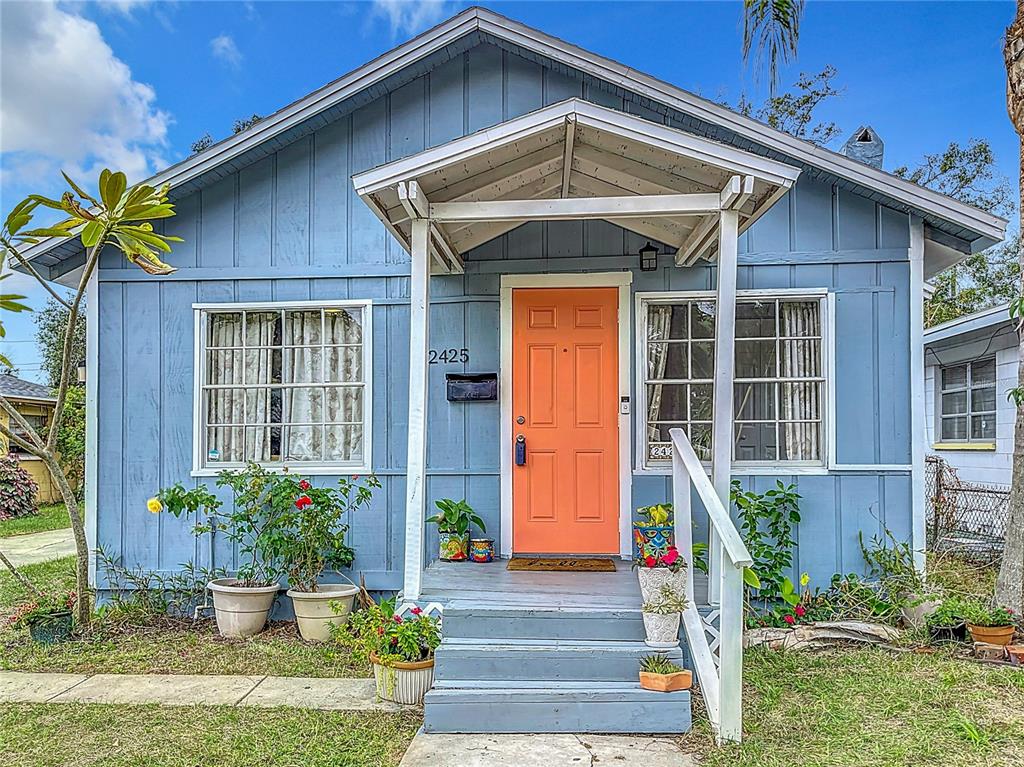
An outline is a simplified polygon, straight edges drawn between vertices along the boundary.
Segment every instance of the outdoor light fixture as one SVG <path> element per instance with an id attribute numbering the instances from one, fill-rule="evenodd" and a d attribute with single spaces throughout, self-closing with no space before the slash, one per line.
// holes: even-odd
<path id="1" fill-rule="evenodd" d="M 657 261 L 658 249 L 648 241 L 645 246 L 639 248 L 640 271 L 653 271 L 657 269 Z"/>
<path id="2" fill-rule="evenodd" d="M 77 379 L 78 383 L 83 384 L 86 382 L 86 366 L 84 362 L 80 362 L 77 367 Z"/>

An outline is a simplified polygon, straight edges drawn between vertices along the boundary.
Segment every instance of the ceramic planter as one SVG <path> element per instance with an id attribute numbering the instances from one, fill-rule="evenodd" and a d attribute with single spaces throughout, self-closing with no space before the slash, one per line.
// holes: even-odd
<path id="1" fill-rule="evenodd" d="M 643 671 L 639 671 L 639 679 L 641 687 L 648 690 L 663 692 L 671 692 L 689 689 L 692 684 L 692 673 L 688 669 L 669 674 L 659 674 Z"/>
<path id="2" fill-rule="evenodd" d="M 965 641 L 967 633 L 967 629 L 965 624 L 961 623 L 954 626 L 928 626 L 928 630 L 931 640 L 939 642 L 961 642 Z"/>
<path id="3" fill-rule="evenodd" d="M 71 611 L 63 611 L 35 618 L 28 621 L 28 629 L 32 641 L 40 644 L 49 645 L 64 642 L 71 638 L 73 626 L 73 617 Z"/>
<path id="4" fill-rule="evenodd" d="M 494 549 L 494 543 L 493 539 L 487 538 L 476 538 L 470 540 L 469 555 L 470 560 L 477 563 L 487 563 L 493 561 Z"/>
<path id="5" fill-rule="evenodd" d="M 421 705 L 426 692 L 432 687 L 434 673 L 434 658 L 416 662 L 396 662 L 386 666 L 379 663 L 376 655 L 371 653 L 370 658 L 372 663 L 377 694 L 380 699 L 406 705 Z"/>
<path id="6" fill-rule="evenodd" d="M 658 649 L 671 649 L 679 645 L 680 613 L 659 614 L 643 612 L 642 616 L 646 635 L 645 643 L 650 647 Z"/>
<path id="7" fill-rule="evenodd" d="M 222 636 L 232 638 L 243 638 L 253 636 L 263 630 L 279 589 L 277 582 L 269 586 L 253 587 L 239 586 L 236 578 L 222 578 L 210 581 L 208 587 L 213 594 L 213 598 L 217 625 Z"/>
<path id="8" fill-rule="evenodd" d="M 968 623 L 967 627 L 974 641 L 1003 646 L 1009 645 L 1013 637 L 1015 630 L 1015 626 L 997 626 L 993 627 L 979 626 Z"/>
<path id="9" fill-rule="evenodd" d="M 668 586 L 679 598 L 684 598 L 686 593 L 687 573 L 686 568 L 680 568 L 677 572 L 673 572 L 668 568 L 651 568 L 639 567 L 637 571 L 642 597 L 644 603 L 657 602 L 662 598 L 662 588 Z"/>
<path id="10" fill-rule="evenodd" d="M 469 533 L 460 534 L 456 532 L 439 531 L 439 558 L 443 561 L 464 561 L 468 558 L 469 546 Z"/>
<path id="11" fill-rule="evenodd" d="M 640 559 L 649 554 L 665 554 L 674 542 L 674 527 L 670 525 L 647 525 L 635 523 L 633 527 L 634 551 L 634 559 Z"/>
<path id="12" fill-rule="evenodd" d="M 941 599 L 935 599 L 931 600 L 926 600 L 912 606 L 905 604 L 901 609 L 902 616 L 905 624 L 912 629 L 918 629 L 924 626 L 928 616 L 935 612 L 941 604 Z M 920 598 L 919 595 L 909 594 L 904 598 L 909 602 L 913 602 Z"/>
<path id="13" fill-rule="evenodd" d="M 287 595 L 292 599 L 293 607 L 300 634 L 305 641 L 325 642 L 331 639 L 331 626 L 341 626 L 346 624 L 352 611 L 358 588 L 350 584 L 318 584 L 316 592 L 288 590 Z"/>

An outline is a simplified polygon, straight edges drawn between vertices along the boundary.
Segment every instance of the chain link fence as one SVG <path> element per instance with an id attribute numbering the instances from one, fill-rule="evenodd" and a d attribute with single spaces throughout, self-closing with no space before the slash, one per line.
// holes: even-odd
<path id="1" fill-rule="evenodd" d="M 996 561 L 1001 557 L 1008 517 L 1009 486 L 969 482 L 960 479 L 955 469 L 939 456 L 927 456 L 925 482 L 928 549 L 937 552 L 951 552 L 977 560 Z"/>

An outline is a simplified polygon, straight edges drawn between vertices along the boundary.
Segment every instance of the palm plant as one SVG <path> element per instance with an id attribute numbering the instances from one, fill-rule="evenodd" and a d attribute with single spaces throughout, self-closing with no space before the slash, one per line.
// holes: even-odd
<path id="1" fill-rule="evenodd" d="M 806 0 L 743 0 L 744 7 L 743 20 L 743 59 L 748 62 L 753 51 L 755 56 L 755 74 L 767 69 L 770 92 L 774 95 L 780 62 L 787 63 L 796 57 L 799 35 L 800 23 Z"/>

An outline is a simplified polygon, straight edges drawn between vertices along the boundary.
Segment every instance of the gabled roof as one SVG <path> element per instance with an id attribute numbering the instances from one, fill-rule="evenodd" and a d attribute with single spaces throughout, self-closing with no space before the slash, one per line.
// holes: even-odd
<path id="1" fill-rule="evenodd" d="M 9 374 L 0 374 L 0 395 L 13 400 L 28 400 L 44 402 L 56 402 L 56 398 L 52 394 L 50 389 L 43 385 L 21 379 Z"/>
<path id="2" fill-rule="evenodd" d="M 934 229 L 938 242 L 951 253 L 975 252 L 998 242 L 1005 235 L 1006 220 L 832 151 L 797 138 L 624 65 L 575 46 L 486 9 L 472 7 L 333 82 L 261 120 L 256 125 L 156 174 L 149 182 L 157 185 L 168 183 L 174 188 L 193 188 L 193 182 L 206 174 L 217 173 L 222 166 L 235 171 L 258 145 L 283 146 L 297 127 L 316 120 L 358 94 L 373 93 L 403 69 L 418 66 L 471 36 L 553 62 L 557 66 L 577 71 L 649 100 L 652 106 L 678 111 L 695 123 L 686 130 L 714 134 L 720 141 L 822 173 L 841 184 L 893 208 L 921 216 L 926 224 L 926 238 Z M 46 266 L 76 253 L 66 241 L 47 239 L 26 250 L 27 257 Z"/>

